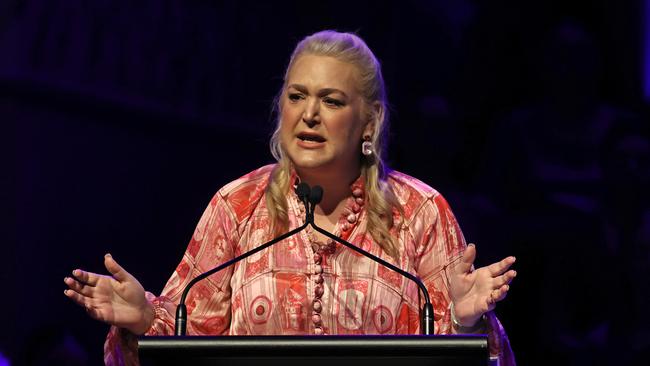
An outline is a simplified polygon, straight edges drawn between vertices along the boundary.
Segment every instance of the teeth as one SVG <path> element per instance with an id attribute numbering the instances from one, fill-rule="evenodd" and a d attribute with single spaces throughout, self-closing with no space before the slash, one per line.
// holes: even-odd
<path id="1" fill-rule="evenodd" d="M 302 135 L 304 136 L 299 136 L 300 139 L 304 141 L 311 141 L 318 142 L 322 142 L 325 140 L 318 136 L 308 136 Z"/>

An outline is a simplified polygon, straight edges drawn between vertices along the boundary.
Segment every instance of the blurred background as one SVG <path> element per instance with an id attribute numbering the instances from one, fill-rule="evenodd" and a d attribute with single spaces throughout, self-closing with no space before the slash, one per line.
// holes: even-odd
<path id="1" fill-rule="evenodd" d="M 271 101 L 279 89 L 290 52 L 302 37 L 322 29 L 352 30 L 364 38 L 382 62 L 392 108 L 389 160 L 393 168 L 417 177 L 441 191 L 453 207 L 468 241 L 477 242 L 480 266 L 509 254 L 517 256 L 518 276 L 507 299 L 496 308 L 520 365 L 562 364 L 575 365 L 638 364 L 650 358 L 650 279 L 650 212 L 648 188 L 650 184 L 650 0 L 532 1 L 431 0 L 306 2 L 302 1 L 166 0 L 147 1 L 3 0 L 0 4 L 0 155 L 6 158 L 1 179 L 2 218 L 0 365 L 101 365 L 102 345 L 108 327 L 92 320 L 63 295 L 63 279 L 74 267 L 103 272 L 103 254 L 109 252 L 152 292 L 159 293 L 178 262 L 202 212 L 216 190 L 224 184 L 272 160 L 267 145 L 272 128 Z"/>

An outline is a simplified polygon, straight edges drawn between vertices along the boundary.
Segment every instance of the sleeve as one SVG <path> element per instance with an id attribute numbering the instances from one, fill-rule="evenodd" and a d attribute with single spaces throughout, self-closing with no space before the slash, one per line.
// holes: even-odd
<path id="1" fill-rule="evenodd" d="M 465 239 L 456 219 L 445 199 L 437 193 L 433 198 L 427 200 L 420 209 L 418 223 L 412 226 L 416 229 L 414 236 L 418 245 L 417 249 L 416 266 L 417 272 L 429 290 L 434 309 L 435 329 L 437 334 L 452 334 L 451 314 L 450 310 L 449 275 L 448 270 L 453 263 L 461 258 L 466 246 Z M 490 358 L 492 363 L 502 366 L 515 366 L 515 360 L 505 331 L 493 312 L 488 312 L 485 317 L 485 331 L 488 335 Z"/>
<path id="2" fill-rule="evenodd" d="M 235 218 L 221 194 L 217 193 L 204 212 L 196 228 L 180 263 L 167 283 L 159 297 L 147 292 L 146 297 L 153 304 L 155 312 L 154 322 L 145 335 L 172 335 L 174 331 L 175 311 L 183 290 L 192 278 L 234 257 L 234 248 L 238 234 Z M 186 299 L 188 318 L 187 332 L 191 335 L 215 335 L 228 333 L 230 325 L 230 299 L 231 295 L 230 280 L 234 268 L 230 267 L 199 282 L 190 291 Z M 124 329 L 112 326 L 108 334 L 104 346 L 104 360 L 106 365 L 138 365 L 137 344 L 137 336 Z"/>

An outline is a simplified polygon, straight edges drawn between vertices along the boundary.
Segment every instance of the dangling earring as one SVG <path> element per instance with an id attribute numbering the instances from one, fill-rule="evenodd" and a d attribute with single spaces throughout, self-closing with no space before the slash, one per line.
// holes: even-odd
<path id="1" fill-rule="evenodd" d="M 371 156 L 373 153 L 373 148 L 372 143 L 370 140 L 370 136 L 364 136 L 364 141 L 362 144 L 362 154 L 366 156 Z"/>

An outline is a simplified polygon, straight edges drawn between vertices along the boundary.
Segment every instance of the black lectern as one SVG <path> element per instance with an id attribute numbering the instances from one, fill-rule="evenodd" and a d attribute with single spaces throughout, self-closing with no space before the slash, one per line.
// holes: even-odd
<path id="1" fill-rule="evenodd" d="M 488 344 L 486 335 L 469 335 L 429 336 L 414 335 L 398 336 L 216 336 L 204 337 L 198 336 L 176 337 L 166 336 L 142 337 L 138 340 L 141 366 L 164 365 L 176 365 L 265 366 L 269 365 L 298 366 L 356 366 L 370 362 L 374 366 L 407 366 L 488 365 Z"/>

